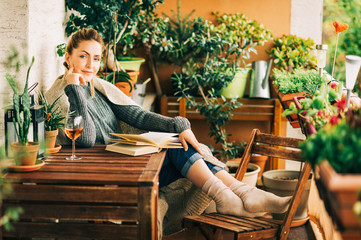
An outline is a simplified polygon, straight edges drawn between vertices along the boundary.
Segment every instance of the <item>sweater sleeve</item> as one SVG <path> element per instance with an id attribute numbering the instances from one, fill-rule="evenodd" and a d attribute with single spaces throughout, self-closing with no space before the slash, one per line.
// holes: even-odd
<path id="1" fill-rule="evenodd" d="M 76 145 L 83 147 L 91 147 L 95 144 L 96 136 L 96 132 L 94 123 L 87 110 L 86 87 L 74 84 L 68 84 L 64 90 L 66 95 L 67 95 L 70 106 L 69 111 L 76 111 L 82 116 L 83 120 L 83 131 L 80 137 L 76 141 Z"/>
<path id="2" fill-rule="evenodd" d="M 148 131 L 152 131 L 171 132 L 180 133 L 185 130 L 190 128 L 190 122 L 185 118 L 179 116 L 173 118 L 165 116 L 159 114 L 144 110 L 140 106 L 134 105 L 118 105 L 111 103 L 113 111 L 118 119 L 134 127 L 144 130 Z"/>

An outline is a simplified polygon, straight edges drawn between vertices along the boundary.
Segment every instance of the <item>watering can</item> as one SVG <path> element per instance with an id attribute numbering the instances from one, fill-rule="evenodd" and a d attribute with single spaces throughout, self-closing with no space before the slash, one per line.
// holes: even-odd
<path id="1" fill-rule="evenodd" d="M 268 78 L 269 80 L 269 75 L 272 64 L 272 59 L 267 62 L 268 61 L 254 61 L 252 64 L 251 76 L 250 81 L 250 90 L 249 97 L 252 98 L 266 98 L 266 99 L 270 98 L 270 88 Z"/>

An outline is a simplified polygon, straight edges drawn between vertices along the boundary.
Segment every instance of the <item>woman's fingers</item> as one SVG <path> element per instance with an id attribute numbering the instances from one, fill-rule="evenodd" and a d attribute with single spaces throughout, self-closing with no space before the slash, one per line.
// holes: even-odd
<path id="1" fill-rule="evenodd" d="M 192 145 L 201 155 L 202 153 L 202 151 L 199 143 L 193 133 L 190 129 L 187 129 L 180 133 L 179 137 L 181 142 L 183 146 L 185 151 L 189 150 L 188 149 L 188 143 Z"/>
<path id="2" fill-rule="evenodd" d="M 80 73 L 79 76 L 79 84 L 82 85 L 86 85 L 86 82 L 84 78 Z"/>
<path id="3" fill-rule="evenodd" d="M 180 139 L 180 140 L 182 144 L 185 151 L 189 150 L 188 149 L 188 146 L 187 141 L 183 138 Z"/>

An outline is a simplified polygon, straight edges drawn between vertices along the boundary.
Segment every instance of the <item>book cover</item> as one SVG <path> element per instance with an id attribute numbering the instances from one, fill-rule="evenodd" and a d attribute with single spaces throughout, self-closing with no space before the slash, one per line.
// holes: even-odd
<path id="1" fill-rule="evenodd" d="M 124 154 L 132 156 L 137 156 L 142 155 L 159 152 L 161 149 L 161 148 L 154 146 L 139 146 L 126 144 L 118 143 L 113 143 L 115 144 L 110 144 L 106 146 L 105 150 L 115 152 Z"/>

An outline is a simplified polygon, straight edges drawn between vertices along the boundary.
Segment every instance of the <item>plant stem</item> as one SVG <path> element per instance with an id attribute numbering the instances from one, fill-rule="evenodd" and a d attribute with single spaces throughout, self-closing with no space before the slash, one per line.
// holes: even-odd
<path id="1" fill-rule="evenodd" d="M 334 58 L 333 64 L 331 78 L 331 80 L 332 82 L 334 71 L 336 58 L 337 50 L 338 43 L 339 33 L 337 33 L 336 41 L 336 45 L 335 49 Z"/>

